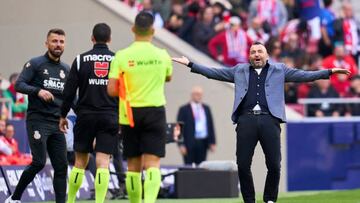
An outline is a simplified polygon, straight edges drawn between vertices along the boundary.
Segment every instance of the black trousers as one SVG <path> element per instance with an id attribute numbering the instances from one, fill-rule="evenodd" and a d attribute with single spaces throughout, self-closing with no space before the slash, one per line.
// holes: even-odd
<path id="1" fill-rule="evenodd" d="M 113 162 L 117 178 L 119 182 L 119 187 L 120 187 L 124 186 L 125 182 L 125 178 L 126 178 L 125 174 L 125 170 L 123 164 L 123 152 L 122 139 L 122 135 L 119 136 L 120 141 L 119 139 L 118 145 L 115 149 L 114 153 L 112 154 L 113 158 Z"/>
<path id="2" fill-rule="evenodd" d="M 208 143 L 207 139 L 195 139 L 195 140 L 192 147 L 188 148 L 187 149 L 187 154 L 183 157 L 184 159 L 184 163 L 188 165 L 190 165 L 194 163 L 197 165 L 206 160 L 207 155 Z"/>
<path id="3" fill-rule="evenodd" d="M 48 153 L 51 163 L 54 169 L 54 174 L 53 185 L 55 193 L 56 203 L 65 203 L 66 193 L 66 181 L 68 162 L 67 164 L 66 149 L 66 140 L 64 134 L 60 131 L 58 126 L 58 122 L 51 122 L 35 120 L 27 120 L 26 123 L 28 138 L 31 150 L 32 156 L 32 163 L 28 166 L 26 168 L 22 174 L 14 192 L 12 195 L 12 199 L 16 200 L 20 200 L 23 193 L 27 186 L 34 178 L 37 173 L 43 169 L 46 163 L 46 153 Z"/>
<path id="4" fill-rule="evenodd" d="M 264 202 L 277 200 L 280 175 L 280 163 L 281 159 L 280 142 L 280 120 L 270 115 L 245 115 L 240 116 L 236 127 L 237 139 L 236 154 L 237 158 L 238 172 L 242 195 L 245 203 L 255 203 L 255 193 L 253 180 L 251 170 L 252 159 L 256 145 L 259 141 L 265 155 L 267 171 L 267 175 L 265 184 L 263 200 Z"/>

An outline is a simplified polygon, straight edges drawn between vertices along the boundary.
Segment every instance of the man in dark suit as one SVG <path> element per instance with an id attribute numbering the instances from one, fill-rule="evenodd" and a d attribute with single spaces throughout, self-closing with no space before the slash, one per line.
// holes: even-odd
<path id="1" fill-rule="evenodd" d="M 177 121 L 184 123 L 183 134 L 184 138 L 184 142 L 179 145 L 180 152 L 183 156 L 185 164 L 191 164 L 195 163 L 197 165 L 206 160 L 207 152 L 209 150 L 214 153 L 215 149 L 215 135 L 213 121 L 211 111 L 208 105 L 202 103 L 203 90 L 200 86 L 196 86 L 192 88 L 191 97 L 191 101 L 188 103 L 180 107 L 177 117 Z"/>
<path id="2" fill-rule="evenodd" d="M 237 141 L 236 151 L 238 170 L 238 174 L 240 182 L 242 196 L 245 203 L 255 203 L 255 194 L 253 180 L 251 170 L 251 163 L 255 148 L 259 140 L 265 156 L 266 164 L 268 170 L 263 197 L 264 202 L 273 203 L 277 201 L 280 176 L 280 163 L 281 159 L 280 142 L 280 123 L 286 122 L 285 112 L 284 89 L 285 82 L 304 82 L 313 81 L 319 79 L 327 79 L 333 74 L 350 74 L 349 70 L 337 68 L 315 71 L 305 71 L 294 68 L 290 68 L 281 63 L 268 63 L 269 57 L 265 46 L 259 42 L 255 42 L 250 48 L 249 59 L 250 63 L 238 64 L 231 68 L 210 68 L 190 62 L 186 57 L 178 58 L 173 58 L 174 61 L 187 66 L 191 68 L 191 72 L 201 74 L 209 78 L 222 81 L 235 83 L 235 98 L 233 107 L 232 120 L 236 125 Z"/>

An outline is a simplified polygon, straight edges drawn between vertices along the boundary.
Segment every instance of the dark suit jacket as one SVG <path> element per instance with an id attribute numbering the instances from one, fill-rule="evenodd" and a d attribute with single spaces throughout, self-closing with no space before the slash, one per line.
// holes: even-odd
<path id="1" fill-rule="evenodd" d="M 178 110 L 177 121 L 179 121 L 184 122 L 183 133 L 184 139 L 184 143 L 183 143 L 187 149 L 191 148 L 194 145 L 195 141 L 195 122 L 190 102 L 180 107 L 179 112 Z M 216 142 L 214 128 L 212 116 L 210 108 L 205 104 L 203 104 L 204 109 L 206 118 L 207 119 L 208 135 L 206 139 L 208 143 L 208 148 L 210 144 L 215 144 Z"/>

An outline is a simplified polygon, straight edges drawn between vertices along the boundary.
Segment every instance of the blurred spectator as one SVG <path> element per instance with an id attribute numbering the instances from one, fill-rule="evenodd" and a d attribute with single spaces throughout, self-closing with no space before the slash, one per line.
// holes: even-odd
<path id="1" fill-rule="evenodd" d="M 287 11 L 288 16 L 288 20 L 291 20 L 299 17 L 298 8 L 297 4 L 296 4 L 295 0 L 283 0 L 284 5 Z"/>
<path id="2" fill-rule="evenodd" d="M 189 5 L 193 3 L 197 3 L 200 7 L 202 9 L 203 9 L 207 6 L 208 2 L 207 0 L 186 0 L 186 4 Z"/>
<path id="3" fill-rule="evenodd" d="M 280 38 L 275 37 L 271 37 L 267 42 L 265 45 L 266 49 L 268 50 L 269 58 L 269 62 L 276 63 L 276 62 L 280 62 L 280 57 L 282 52 L 281 43 L 279 39 Z"/>
<path id="4" fill-rule="evenodd" d="M 319 55 L 315 54 L 310 57 L 307 65 L 305 69 L 309 71 L 315 71 L 321 69 L 322 65 L 322 57 Z M 297 98 L 307 98 L 310 90 L 313 85 L 313 82 L 309 82 L 307 83 L 301 83 L 298 85 L 297 94 Z"/>
<path id="5" fill-rule="evenodd" d="M 190 165 L 194 163 L 197 165 L 206 160 L 208 150 L 214 152 L 216 148 L 216 139 L 214 127 L 212 114 L 209 106 L 203 103 L 202 99 L 203 95 L 203 90 L 200 86 L 196 86 L 192 88 L 191 95 L 191 101 L 184 105 L 179 108 L 177 116 L 177 121 L 184 123 L 183 133 L 184 139 L 183 143 L 179 144 L 179 148 L 180 152 L 183 157 L 185 164 Z"/>
<path id="6" fill-rule="evenodd" d="M 4 165 L 4 163 L 8 163 L 6 159 L 6 155 L 10 155 L 12 154 L 12 150 L 10 146 L 8 146 L 5 142 L 4 143 L 2 139 L 0 139 L 0 166 Z"/>
<path id="7" fill-rule="evenodd" d="M 171 12 L 171 7 L 173 0 L 153 0 L 153 5 L 154 11 L 158 12 L 164 21 L 167 21 L 165 20 L 169 19 Z"/>
<path id="8" fill-rule="evenodd" d="M 151 13 L 154 17 L 154 27 L 156 28 L 160 28 L 164 27 L 164 21 L 162 16 L 163 14 L 166 18 L 170 15 L 169 11 L 170 3 L 169 1 L 159 0 L 124 0 L 122 1 L 134 10 L 137 13 L 141 11 L 145 11 Z M 156 8 L 154 7 L 154 3 L 156 3 Z"/>
<path id="9" fill-rule="evenodd" d="M 303 67 L 306 62 L 306 55 L 305 51 L 301 47 L 302 44 L 304 39 L 300 39 L 299 35 L 296 33 L 290 33 L 288 39 L 288 41 L 284 44 L 283 48 L 282 57 L 288 57 L 293 58 L 295 65 L 295 66 L 300 68 Z"/>
<path id="10" fill-rule="evenodd" d="M 321 11 L 321 39 L 319 43 L 319 53 L 324 57 L 328 56 L 328 55 L 332 54 L 332 49 L 333 49 L 332 45 L 332 41 L 334 38 L 334 21 L 336 17 L 334 12 L 333 12 L 331 8 L 333 1 L 331 0 L 323 0 L 324 7 Z"/>
<path id="11" fill-rule="evenodd" d="M 210 53 L 207 46 L 211 38 L 215 36 L 216 33 L 214 29 L 214 23 L 213 18 L 214 16 L 213 9 L 214 8 L 209 6 L 200 12 L 201 13 L 199 21 L 196 24 L 194 28 L 193 35 L 193 45 L 199 50 L 209 55 L 210 55 Z"/>
<path id="12" fill-rule="evenodd" d="M 215 24 L 221 23 L 223 20 L 224 15 L 225 11 L 229 11 L 232 7 L 230 3 L 226 0 L 210 0 L 210 4 L 213 8 L 214 14 L 214 20 Z M 222 25 L 224 25 L 223 23 Z"/>
<path id="13" fill-rule="evenodd" d="M 240 26 L 241 22 L 240 18 L 236 16 L 230 17 L 230 28 L 226 29 L 227 30 L 221 32 L 215 36 L 211 39 L 208 45 L 209 51 L 212 57 L 218 61 L 228 66 L 233 66 L 237 64 L 237 63 L 241 63 L 248 62 L 248 51 L 251 44 L 251 39 L 247 35 L 245 31 Z"/>
<path id="14" fill-rule="evenodd" d="M 30 155 L 26 154 L 22 154 L 19 150 L 17 141 L 13 137 L 15 133 L 15 130 L 13 125 L 11 124 L 7 124 L 6 127 L 6 131 L 5 136 L 1 136 L 0 139 L 1 141 L 11 148 L 12 153 L 7 155 L 8 154 L 1 154 L 0 152 L 0 160 L 2 161 L 1 165 L 27 165 L 31 163 L 32 159 Z"/>
<path id="15" fill-rule="evenodd" d="M 311 89 L 309 93 L 308 98 L 320 98 L 324 99 L 322 103 L 320 104 L 314 104 L 308 105 L 308 116 L 314 117 L 335 116 L 339 116 L 340 114 L 339 105 L 328 103 L 325 98 L 338 98 L 339 96 L 338 94 L 332 86 L 329 80 L 317 80 L 319 81 L 315 81 L 314 85 Z"/>
<path id="16" fill-rule="evenodd" d="M 335 44 L 334 53 L 323 60 L 323 67 L 329 69 L 336 67 L 334 68 L 344 68 L 350 71 L 350 75 L 337 75 L 331 76 L 330 80 L 332 84 L 335 89 L 339 94 L 342 98 L 348 92 L 350 85 L 350 83 L 349 78 L 357 74 L 357 68 L 356 64 L 354 60 L 350 55 L 346 54 L 344 45 L 340 43 L 336 43 L 338 44 Z"/>
<path id="17" fill-rule="evenodd" d="M 3 98 L 3 88 L 2 90 L 1 85 L 3 78 L 1 74 L 0 73 L 0 98 Z"/>
<path id="18" fill-rule="evenodd" d="M 247 32 L 248 35 L 253 42 L 257 41 L 263 43 L 261 44 L 265 44 L 268 40 L 270 36 L 270 35 L 265 32 L 262 26 L 262 22 L 260 18 L 258 17 L 254 17 L 256 18 L 253 18 L 251 25 L 248 29 Z"/>
<path id="19" fill-rule="evenodd" d="M 360 77 L 359 75 L 355 75 L 355 76 L 351 78 L 351 82 L 349 91 L 346 95 L 345 97 L 350 98 L 360 98 Z M 352 103 L 346 105 L 346 109 L 345 116 L 360 116 L 360 104 L 358 103 Z"/>
<path id="20" fill-rule="evenodd" d="M 177 2 L 174 2 L 171 7 L 171 11 L 170 16 L 165 26 L 169 31 L 173 33 L 177 33 L 182 26 L 184 22 L 183 23 L 183 18 L 184 12 L 182 4 Z"/>
<path id="21" fill-rule="evenodd" d="M 3 141 L 3 139 L 1 139 L 1 137 L 5 137 L 3 136 L 0 137 L 0 166 L 6 165 L 10 165 L 9 164 L 6 157 L 11 155 L 12 153 L 12 148 Z"/>
<path id="22" fill-rule="evenodd" d="M 249 10 L 248 23 L 246 23 L 250 26 L 252 22 L 252 21 L 255 17 L 259 17 L 264 26 L 266 31 L 267 31 L 273 35 L 279 35 L 286 23 L 288 18 L 287 11 L 282 1 L 280 0 L 253 0 L 250 5 Z"/>
<path id="23" fill-rule="evenodd" d="M 352 55 L 355 57 L 358 55 L 359 51 L 359 34 L 360 28 L 359 23 L 355 17 L 354 17 L 351 3 L 347 2 L 343 2 L 342 6 L 342 10 L 341 16 L 340 18 L 335 20 L 334 23 L 335 38 L 334 41 L 337 42 L 341 41 L 345 45 L 345 49 L 347 53 Z"/>
<path id="24" fill-rule="evenodd" d="M 197 17 L 199 10 L 200 12 L 200 7 L 198 3 L 196 2 L 194 2 L 189 5 L 187 11 L 188 9 L 187 15 L 184 17 L 183 24 L 180 28 L 178 32 L 178 36 L 182 39 L 190 44 L 193 44 L 192 36 L 194 27 L 197 21 Z"/>
<path id="25" fill-rule="evenodd" d="M 317 43 L 317 41 L 321 38 L 320 23 L 320 17 L 321 13 L 320 0 L 296 0 L 297 5 L 299 9 L 299 16 L 301 20 L 307 22 L 310 28 L 310 36 L 309 41 L 313 43 Z"/>
<path id="26" fill-rule="evenodd" d="M 7 107 L 8 103 L 7 104 L 4 100 L 0 102 L 0 120 L 4 120 L 8 119 L 9 112 L 8 105 Z M 3 78 L 1 74 L 0 75 L 0 99 L 4 98 L 4 96 L 3 94 L 10 85 L 10 82 L 4 78 Z"/>
<path id="27" fill-rule="evenodd" d="M 142 10 L 143 10 L 143 6 L 140 0 L 124 0 L 122 1 L 134 10 L 134 11 L 138 12 Z"/>
<path id="28" fill-rule="evenodd" d="M 4 136 L 5 135 L 6 127 L 6 121 L 1 119 L 0 120 L 0 136 Z"/>
<path id="29" fill-rule="evenodd" d="M 28 106 L 28 103 L 27 96 L 21 93 L 15 91 L 15 84 L 19 75 L 19 73 L 12 73 L 9 79 L 10 83 L 10 84 L 9 88 L 5 91 L 3 93 L 4 97 L 10 99 L 11 101 L 11 108 L 13 116 L 13 119 L 23 119 L 25 118 L 25 114 Z"/>
<path id="30" fill-rule="evenodd" d="M 142 4 L 143 10 L 144 11 L 151 13 L 154 17 L 154 24 L 153 24 L 155 28 L 160 28 L 164 27 L 164 22 L 159 12 L 155 11 L 153 8 L 153 0 L 142 0 Z"/>

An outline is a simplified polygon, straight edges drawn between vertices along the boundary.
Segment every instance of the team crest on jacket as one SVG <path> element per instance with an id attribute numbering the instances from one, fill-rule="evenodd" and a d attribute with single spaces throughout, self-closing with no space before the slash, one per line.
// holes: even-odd
<path id="1" fill-rule="evenodd" d="M 60 70 L 60 71 L 59 75 L 62 80 L 63 78 L 64 80 L 65 76 L 64 70 Z"/>
<path id="2" fill-rule="evenodd" d="M 107 76 L 109 71 L 109 63 L 107 62 L 95 62 L 94 65 L 94 72 L 97 77 L 103 78 Z"/>
<path id="3" fill-rule="evenodd" d="M 39 131 L 35 130 L 37 131 L 34 131 L 33 137 L 35 138 L 33 139 L 39 140 L 41 137 L 41 133 L 40 135 Z"/>

